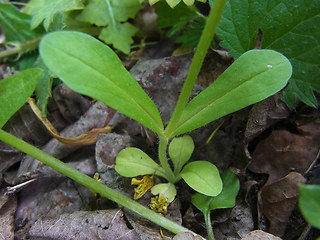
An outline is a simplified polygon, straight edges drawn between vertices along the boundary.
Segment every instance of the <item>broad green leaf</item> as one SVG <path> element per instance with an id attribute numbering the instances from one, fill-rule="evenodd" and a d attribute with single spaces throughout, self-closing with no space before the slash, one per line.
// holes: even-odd
<path id="1" fill-rule="evenodd" d="M 320 91 L 320 61 L 318 56 L 320 55 L 320 23 L 320 1 L 290 0 L 229 0 L 226 5 L 224 12 L 217 31 L 217 35 L 222 40 L 221 45 L 230 51 L 230 55 L 237 57 L 248 50 L 254 48 L 259 28 L 263 34 L 262 48 L 267 49 L 272 49 L 280 52 L 287 56 L 291 62 L 293 67 L 293 73 L 289 86 L 284 93 L 284 100 L 293 107 L 295 106 L 295 96 L 298 96 L 302 101 L 311 106 L 318 106 L 312 90 Z"/>
<path id="2" fill-rule="evenodd" d="M 50 33 L 44 37 L 40 43 L 40 53 L 43 60 L 47 67 L 63 81 L 70 88 L 82 94 L 87 95 L 103 102 L 107 105 L 137 121 L 161 135 L 163 131 L 163 126 L 159 111 L 153 102 L 143 90 L 139 84 L 124 67 L 122 63 L 115 53 L 107 46 L 94 38 L 84 33 L 63 31 L 65 32 L 56 32 Z"/>
<path id="3" fill-rule="evenodd" d="M 161 183 L 156 185 L 151 188 L 151 192 L 153 195 L 157 195 L 161 193 L 166 197 L 169 203 L 173 201 L 176 195 L 176 189 L 174 185 L 175 184 L 169 183 Z"/>
<path id="4" fill-rule="evenodd" d="M 32 68 L 34 69 L 28 69 L 16 74 L 6 78 L 0 81 L 0 107 L 1 111 L 0 118 L 0 128 L 2 128 L 5 124 L 18 109 L 23 105 L 24 105 L 33 92 L 41 75 L 44 72 L 40 69 Z"/>
<path id="5" fill-rule="evenodd" d="M 300 185 L 299 188 L 300 193 L 299 200 L 299 206 L 304 217 L 308 222 L 309 223 L 315 227 L 320 229 L 320 185 Z"/>
<path id="6" fill-rule="evenodd" d="M 136 33 L 138 29 L 131 24 L 126 21 L 130 18 L 134 18 L 140 9 L 141 5 L 139 0 L 121 0 L 123 1 L 115 0 L 89 0 L 87 5 L 85 8 L 77 18 L 78 20 L 91 23 L 101 27 L 105 27 L 99 36 L 99 38 L 108 44 L 112 44 L 116 49 L 118 49 L 126 54 L 130 54 L 130 46 L 133 41 L 132 37 Z"/>
<path id="7" fill-rule="evenodd" d="M 166 175 L 163 169 L 153 160 L 146 154 L 144 152 L 137 148 L 126 148 L 119 153 L 116 159 L 115 170 L 121 175 L 125 177 L 135 177 L 141 175 L 153 175 L 153 174 L 161 176 L 165 178 L 167 176 Z"/>
<path id="8" fill-rule="evenodd" d="M 232 171 L 228 169 L 222 174 L 221 175 L 223 186 L 222 190 L 220 194 L 212 197 L 204 195 L 200 193 L 195 193 L 192 197 L 192 204 L 197 207 L 200 211 L 204 213 L 207 211 L 211 211 L 217 209 L 227 208 L 231 208 L 235 206 L 236 197 L 239 191 L 240 185 L 239 186 L 239 181 L 237 175 L 232 172 Z"/>
<path id="9" fill-rule="evenodd" d="M 169 146 L 168 151 L 170 158 L 174 165 L 175 173 L 178 174 L 183 166 L 190 158 L 194 150 L 194 143 L 191 137 L 187 135 L 184 136 L 175 138 L 174 138 L 171 142 Z"/>
<path id="10" fill-rule="evenodd" d="M 266 98 L 274 94 L 285 86 L 292 73 L 291 65 L 287 58 L 279 53 L 272 50 L 252 50 L 245 53 L 239 58 L 212 84 L 193 99 L 189 103 L 184 110 L 177 126 L 178 126 L 173 135 L 174 136 L 193 130 L 230 113 L 234 112 Z"/>
<path id="11" fill-rule="evenodd" d="M 30 26 L 31 18 L 30 16 L 26 14 L 21 12 L 16 8 L 9 3 L 0 3 L 0 24 L 2 29 L 3 29 L 5 36 L 5 40 L 8 42 L 22 42 L 33 38 L 37 36 L 38 35 L 34 32 L 30 30 Z"/>
<path id="12" fill-rule="evenodd" d="M 189 163 L 185 166 L 181 172 L 181 176 L 188 185 L 196 191 L 209 196 L 217 196 L 221 192 L 222 188 L 222 183 L 218 169 L 214 165 L 207 161 L 197 161 Z"/>
<path id="13" fill-rule="evenodd" d="M 43 22 L 44 28 L 48 31 L 50 27 L 50 26 L 53 22 L 55 15 L 58 14 L 69 11 L 76 10 L 80 10 L 84 8 L 84 5 L 83 5 L 81 0 L 30 0 L 26 7 L 24 8 L 24 12 L 29 14 L 32 16 L 31 27 L 33 29 L 37 27 Z"/>

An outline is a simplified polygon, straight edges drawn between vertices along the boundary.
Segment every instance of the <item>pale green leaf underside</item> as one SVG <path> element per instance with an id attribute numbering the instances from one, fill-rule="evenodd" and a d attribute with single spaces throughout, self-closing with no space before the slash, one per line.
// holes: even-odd
<path id="1" fill-rule="evenodd" d="M 163 169 L 153 160 L 146 154 L 144 152 L 137 148 L 127 148 L 123 150 L 117 155 L 115 169 L 119 174 L 125 177 L 135 177 L 141 175 L 151 175 L 155 174 L 160 176 L 165 177 L 165 173 Z"/>
<path id="2" fill-rule="evenodd" d="M 33 92 L 41 75 L 44 72 L 40 69 L 31 68 L 31 69 L 26 70 L 6 78 L 0 81 L 0 107 L 1 111 L 0 118 L 0 128 L 2 128 L 5 124 L 16 111 L 23 105 L 24 105 Z"/>
<path id="3" fill-rule="evenodd" d="M 79 32 L 69 32 L 65 31 L 51 33 L 45 36 L 40 43 L 40 53 L 43 60 L 47 67 L 60 78 L 63 82 L 73 90 L 101 101 L 107 105 L 132 118 L 161 135 L 163 131 L 163 126 L 159 111 L 153 102 L 143 90 L 139 84 L 124 67 L 117 56 L 109 47 L 90 36 Z"/>
<path id="4" fill-rule="evenodd" d="M 139 0 L 124 0 L 120 1 L 116 0 L 89 0 L 87 5 L 77 18 L 78 20 L 88 22 L 95 25 L 99 26 L 104 27 L 99 37 L 102 40 L 108 44 L 112 44 L 115 48 L 121 51 L 126 54 L 130 54 L 130 46 L 133 42 L 132 36 L 139 30 L 131 24 L 126 21 L 130 18 L 134 18 L 141 7 Z"/>
<path id="5" fill-rule="evenodd" d="M 293 74 L 289 84 L 290 88 L 285 88 L 284 99 L 290 105 L 295 107 L 295 96 L 297 96 L 308 105 L 316 107 L 317 103 L 312 90 L 320 91 L 320 62 L 319 58 L 320 52 L 320 1 L 316 0 L 233 0 L 229 0 L 226 5 L 222 18 L 217 29 L 217 36 L 222 39 L 221 45 L 225 48 L 229 50 L 232 56 L 238 57 L 243 53 L 255 47 L 258 29 L 262 30 L 263 35 L 262 48 L 269 49 L 273 49 L 282 53 L 289 58 L 293 67 Z"/>
<path id="6" fill-rule="evenodd" d="M 214 165 L 207 161 L 197 161 L 189 163 L 185 166 L 181 172 L 181 176 L 188 185 L 196 191 L 209 196 L 216 196 L 221 192 L 222 188 L 222 183 L 218 169 Z"/>
<path id="7" fill-rule="evenodd" d="M 208 211 L 211 211 L 217 209 L 227 208 L 231 208 L 235 206 L 236 199 L 239 189 L 240 186 L 238 178 L 232 171 L 228 169 L 222 174 L 221 175 L 222 182 L 223 184 L 223 188 L 220 194 L 212 197 L 204 195 L 200 193 L 195 193 L 192 197 L 192 204 L 198 208 L 198 209 L 204 213 Z"/>
<path id="8" fill-rule="evenodd" d="M 161 183 L 156 185 L 151 188 L 151 192 L 153 195 L 157 195 L 161 193 L 162 194 L 166 197 L 169 203 L 173 201 L 176 195 L 176 189 L 174 184 L 170 183 Z"/>
<path id="9" fill-rule="evenodd" d="M 184 164 L 189 160 L 193 152 L 194 148 L 194 143 L 191 137 L 187 135 L 184 136 L 175 138 L 171 141 L 171 142 L 169 146 L 168 151 L 170 158 L 174 165 L 175 173 L 179 173 Z"/>
<path id="10" fill-rule="evenodd" d="M 76 10 L 80 10 L 84 8 L 84 5 L 83 5 L 81 0 L 31 0 L 27 5 L 24 10 L 24 11 L 32 16 L 31 27 L 33 29 L 40 25 L 41 22 L 43 22 L 44 28 L 48 31 L 50 26 L 52 23 L 54 19 L 55 14 L 59 14 L 67 11 Z"/>
<path id="11" fill-rule="evenodd" d="M 195 129 L 228 114 L 241 109 L 264 99 L 274 94 L 284 87 L 291 75 L 292 71 L 291 65 L 287 58 L 279 53 L 272 50 L 251 50 L 244 54 L 238 59 L 211 85 L 197 96 L 188 104 L 184 110 L 181 118 L 173 135 L 175 136 Z"/>
<path id="12" fill-rule="evenodd" d="M 304 217 L 308 222 L 309 223 L 315 227 L 320 229 L 320 185 L 300 185 L 299 188 L 300 193 L 299 200 L 299 206 L 302 212 Z"/>

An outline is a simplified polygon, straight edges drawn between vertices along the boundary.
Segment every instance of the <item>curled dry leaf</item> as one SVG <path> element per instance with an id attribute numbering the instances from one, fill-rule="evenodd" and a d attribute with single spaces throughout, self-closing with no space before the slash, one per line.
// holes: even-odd
<path id="1" fill-rule="evenodd" d="M 82 146 L 94 144 L 97 140 L 98 137 L 100 133 L 110 133 L 112 129 L 113 128 L 109 126 L 102 128 L 95 128 L 76 137 L 66 137 L 60 136 L 58 132 L 47 118 L 43 117 L 41 111 L 37 106 L 34 99 L 29 97 L 28 102 L 31 108 L 40 121 L 43 123 L 52 136 L 60 142 L 67 145 L 72 146 Z"/>
<path id="2" fill-rule="evenodd" d="M 263 207 L 263 212 L 265 216 L 269 219 L 270 223 L 270 227 L 269 231 L 274 234 L 278 236 L 283 236 L 290 216 L 297 202 L 298 196 L 299 194 L 298 185 L 305 182 L 305 178 L 300 174 L 295 172 L 292 172 L 283 178 L 267 186 L 263 187 L 261 192 L 261 196 Z"/>
<path id="3" fill-rule="evenodd" d="M 253 231 L 249 233 L 243 238 L 240 240 L 280 240 L 282 239 L 271 234 L 265 232 L 261 230 L 256 230 L 254 231 Z"/>

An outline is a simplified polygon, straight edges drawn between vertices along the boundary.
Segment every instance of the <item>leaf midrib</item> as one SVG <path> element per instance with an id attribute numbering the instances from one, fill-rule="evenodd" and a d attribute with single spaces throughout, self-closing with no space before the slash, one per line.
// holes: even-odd
<path id="1" fill-rule="evenodd" d="M 119 86 L 113 81 L 110 79 L 110 82 L 120 90 L 120 92 L 122 92 L 131 100 L 144 112 L 148 115 L 150 119 L 152 119 L 155 125 L 158 129 L 159 133 L 163 130 L 162 129 L 158 124 L 158 121 L 154 118 L 152 114 L 150 114 L 148 110 L 144 108 L 144 106 L 139 103 L 123 88 Z M 105 79 L 109 79 L 109 78 L 105 76 L 102 72 L 99 71 L 95 68 L 89 64 L 88 64 L 83 60 L 70 53 L 56 47 L 57 51 L 58 50 L 67 56 L 68 56 L 78 61 L 87 66 L 94 71 L 100 75 Z M 50 47 L 54 50 L 51 46 Z"/>
<path id="2" fill-rule="evenodd" d="M 227 95 L 232 91 L 235 90 L 241 86 L 241 85 L 250 81 L 254 78 L 267 71 L 271 69 L 266 68 L 257 74 L 247 80 L 244 81 L 240 83 L 235 87 L 233 87 L 228 90 L 224 91 L 224 93 L 219 96 L 216 97 L 212 100 L 208 101 L 208 103 L 203 106 L 205 107 L 199 107 L 198 110 L 192 112 L 192 116 L 190 118 L 186 117 L 184 118 L 186 119 L 181 119 L 181 121 L 179 121 L 179 126 L 176 130 L 176 131 L 180 129 L 180 127 L 184 125 L 186 122 L 190 121 L 194 118 L 197 117 L 198 114 L 205 110 L 216 101 L 219 99 L 220 99 Z M 275 65 L 274 63 L 273 65 Z M 190 115 L 189 113 L 188 115 Z"/>

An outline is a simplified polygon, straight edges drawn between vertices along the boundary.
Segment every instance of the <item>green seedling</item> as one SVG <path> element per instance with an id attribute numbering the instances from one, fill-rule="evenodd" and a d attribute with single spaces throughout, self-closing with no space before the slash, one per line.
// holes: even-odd
<path id="1" fill-rule="evenodd" d="M 124 176 L 133 177 L 146 174 L 157 175 L 167 180 L 164 184 L 155 186 L 151 191 L 155 193 L 162 193 L 169 201 L 174 199 L 175 191 L 174 184 L 182 178 L 191 188 L 208 197 L 217 197 L 228 189 L 224 186 L 217 169 L 213 164 L 205 161 L 195 161 L 187 164 L 193 151 L 194 144 L 190 136 L 179 136 L 205 125 L 221 117 L 269 97 L 284 87 L 291 75 L 292 71 L 291 65 L 287 58 L 274 50 L 252 50 L 245 53 L 241 56 L 210 86 L 189 102 L 190 95 L 207 51 L 211 43 L 226 0 L 215 0 L 200 40 L 174 112 L 168 126 L 164 126 L 157 107 L 136 81 L 124 67 L 118 57 L 109 47 L 89 35 L 73 31 L 59 31 L 47 34 L 42 38 L 39 48 L 41 57 L 46 67 L 72 89 L 80 93 L 101 101 L 114 109 L 139 122 L 157 134 L 159 138 L 159 145 L 158 149 L 159 161 L 155 161 L 138 148 L 128 148 L 121 151 L 116 160 L 116 170 Z M 124 206 L 169 230 L 176 233 L 188 230 L 174 223 L 116 192 L 95 180 L 77 171 L 53 157 L 1 130 L 0 131 L 0 140 L 13 146 L 46 164 L 94 191 Z M 22 99 L 12 86 L 0 91 L 1 95 L 9 90 L 9 98 L 14 104 L 13 109 L 17 109 L 26 101 L 25 96 L 31 94 L 32 88 L 24 93 Z M 40 70 L 28 70 L 35 71 L 33 75 L 28 72 L 23 72 L 15 78 L 23 79 L 28 78 L 33 84 L 41 76 Z M 0 126 L 2 127 L 11 116 L 13 111 L 6 110 Z M 27 84 L 25 80 L 21 87 L 21 92 Z M 169 163 L 168 154 L 173 165 L 172 169 Z M 6 109 L 7 105 L 0 108 Z"/>
<path id="2" fill-rule="evenodd" d="M 210 240 L 214 239 L 213 229 L 212 228 L 210 212 L 216 209 L 231 208 L 235 206 L 236 198 L 240 187 L 238 177 L 232 171 L 228 169 L 221 176 L 222 181 L 223 185 L 223 189 L 219 195 L 212 197 L 204 195 L 200 193 L 195 193 L 192 197 L 192 204 L 200 210 L 204 215 L 207 230 L 208 238 Z"/>

